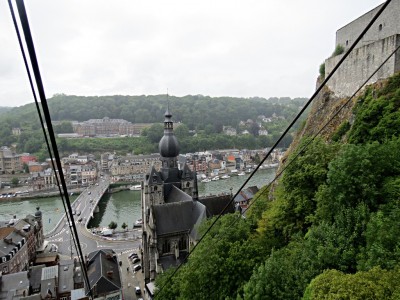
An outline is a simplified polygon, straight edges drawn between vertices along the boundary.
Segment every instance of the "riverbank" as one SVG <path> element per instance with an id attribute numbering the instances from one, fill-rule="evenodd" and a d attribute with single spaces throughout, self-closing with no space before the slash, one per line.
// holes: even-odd
<path id="1" fill-rule="evenodd" d="M 21 188 L 17 189 L 12 189 L 14 190 L 9 189 L 5 190 L 5 189 L 0 190 L 0 194 L 3 195 L 7 194 L 11 196 L 2 197 L 0 198 L 0 202 L 14 201 L 23 200 L 37 199 L 44 198 L 50 198 L 59 197 L 60 195 L 59 190 L 35 191 L 28 191 L 28 194 L 18 195 L 18 192 L 22 189 Z M 71 189 L 68 189 L 69 196 L 74 195 L 78 195 L 82 192 L 83 192 L 85 188 L 75 188 Z"/>

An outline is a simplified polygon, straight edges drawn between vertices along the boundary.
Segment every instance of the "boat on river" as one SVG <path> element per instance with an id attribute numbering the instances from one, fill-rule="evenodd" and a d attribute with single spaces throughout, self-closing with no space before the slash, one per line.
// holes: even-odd
<path id="1" fill-rule="evenodd" d="M 216 176 L 211 179 L 212 181 L 216 181 L 220 179 L 219 176 Z"/>
<path id="2" fill-rule="evenodd" d="M 230 178 L 230 176 L 226 174 L 226 175 L 221 176 L 221 179 L 226 179 Z"/>
<path id="3" fill-rule="evenodd" d="M 212 181 L 208 178 L 204 178 L 206 179 L 201 180 L 201 182 L 206 183 L 210 182 Z"/>
<path id="4" fill-rule="evenodd" d="M 238 173 L 238 176 L 242 176 L 245 175 L 245 172 L 241 171 L 243 172 Z"/>
<path id="5" fill-rule="evenodd" d="M 132 187 L 131 185 L 129 189 L 131 190 L 135 190 L 136 191 L 141 190 L 141 185 L 133 185 Z"/>

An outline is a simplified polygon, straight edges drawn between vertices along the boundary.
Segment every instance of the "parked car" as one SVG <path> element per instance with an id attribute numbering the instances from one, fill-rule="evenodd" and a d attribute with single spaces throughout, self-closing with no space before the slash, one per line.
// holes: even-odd
<path id="1" fill-rule="evenodd" d="M 137 257 L 133 259 L 132 262 L 132 263 L 136 263 L 140 262 L 140 259 Z"/>
<path id="2" fill-rule="evenodd" d="M 127 257 L 130 259 L 135 258 L 133 257 L 138 257 L 138 254 L 134 252 L 133 252 Z"/>
<path id="3" fill-rule="evenodd" d="M 137 294 L 141 294 L 141 290 L 139 286 L 136 286 L 135 289 L 135 293 Z"/>
<path id="4" fill-rule="evenodd" d="M 139 264 L 134 266 L 133 267 L 134 272 L 135 271 L 139 271 L 141 269 L 141 265 Z"/>

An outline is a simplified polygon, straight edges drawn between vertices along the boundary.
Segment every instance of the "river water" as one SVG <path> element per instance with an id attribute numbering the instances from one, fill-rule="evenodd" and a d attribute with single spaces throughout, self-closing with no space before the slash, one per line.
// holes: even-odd
<path id="1" fill-rule="evenodd" d="M 130 190 L 106 195 L 99 201 L 99 213 L 95 213 L 94 218 L 89 222 L 89 227 L 106 227 L 112 221 L 116 222 L 119 229 L 124 222 L 131 229 L 136 220 L 141 219 L 141 198 L 140 191 L 128 191 Z M 21 201 L 22 200 L 0 201 L 0 220 L 10 220 L 15 214 L 17 218 L 22 218 L 29 214 L 34 214 L 38 205 L 43 215 L 44 232 L 48 232 L 55 226 L 62 216 L 64 212 L 63 206 L 60 197 L 51 197 L 47 198 L 40 198 Z M 231 193 L 231 188 L 234 195 L 249 176 L 247 173 L 245 176 L 234 176 L 227 179 L 205 183 L 198 182 L 199 197 L 212 194 Z M 267 170 L 259 170 L 252 178 L 245 187 L 257 185 L 259 188 L 269 183 L 274 178 L 276 169 L 269 169 Z M 70 201 L 75 201 L 76 197 L 72 196 Z"/>

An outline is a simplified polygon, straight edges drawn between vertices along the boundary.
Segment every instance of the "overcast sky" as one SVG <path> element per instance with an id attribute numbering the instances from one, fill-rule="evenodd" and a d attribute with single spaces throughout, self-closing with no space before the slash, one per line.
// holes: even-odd
<path id="1" fill-rule="evenodd" d="M 165 94 L 168 90 L 170 95 L 180 96 L 200 94 L 212 96 L 271 97 L 310 97 L 314 90 L 319 66 L 334 50 L 336 30 L 383 2 L 382 0 L 332 0 L 328 1 L 308 0 L 249 0 L 245 1 L 225 0 L 169 0 L 149 1 L 141 0 L 113 1 L 91 0 L 29 0 L 25 3 L 47 98 L 57 93 L 72 95 L 142 95 Z M 30 89 L 7 1 L 0 1 L 0 106 L 20 106 L 34 101 Z"/>

